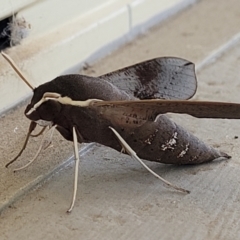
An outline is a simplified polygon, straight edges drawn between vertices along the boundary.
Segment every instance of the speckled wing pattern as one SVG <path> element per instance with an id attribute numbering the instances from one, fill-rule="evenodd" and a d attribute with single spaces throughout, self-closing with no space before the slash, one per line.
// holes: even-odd
<path id="1" fill-rule="evenodd" d="M 186 60 L 180 58 L 172 57 L 161 57 L 127 67 L 98 77 L 111 83 L 120 89 L 131 95 L 140 99 L 176 99 L 182 100 L 191 98 L 195 94 L 197 87 L 197 82 L 195 72 L 195 68 L 194 64 Z"/>

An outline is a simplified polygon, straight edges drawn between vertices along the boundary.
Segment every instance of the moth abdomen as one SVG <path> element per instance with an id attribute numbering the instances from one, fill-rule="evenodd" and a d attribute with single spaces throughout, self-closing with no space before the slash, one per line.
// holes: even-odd
<path id="1" fill-rule="evenodd" d="M 182 127 L 178 125 L 168 118 L 167 116 L 162 115 L 157 118 L 156 122 L 147 122 L 141 126 L 134 129 L 131 136 L 125 136 L 125 138 L 128 143 L 134 150 L 140 158 L 152 161 L 168 164 L 198 164 L 211 161 L 221 157 L 230 158 L 230 156 L 213 148 L 214 147 L 209 146 L 192 134 Z"/>

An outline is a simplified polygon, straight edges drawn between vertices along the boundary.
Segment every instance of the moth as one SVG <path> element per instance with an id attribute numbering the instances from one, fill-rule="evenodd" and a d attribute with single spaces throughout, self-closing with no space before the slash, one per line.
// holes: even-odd
<path id="1" fill-rule="evenodd" d="M 97 77 L 92 77 L 76 74 L 60 76 L 35 88 L 27 80 L 8 55 L 2 52 L 3 57 L 7 60 L 21 78 L 33 91 L 33 96 L 25 111 L 25 116 L 31 121 L 26 139 L 22 148 L 18 155 L 5 166 L 7 167 L 15 161 L 21 155 L 27 144 L 29 138 L 43 134 L 43 140 L 47 134 L 47 130 L 56 129 L 67 141 L 72 141 L 74 146 L 75 164 L 74 186 L 73 195 L 70 207 L 67 212 L 71 212 L 74 206 L 77 190 L 79 157 L 78 150 L 78 143 L 89 142 L 96 142 L 127 154 L 137 160 L 150 172 L 170 187 L 189 194 L 189 191 L 174 185 L 162 178 L 148 167 L 141 159 L 169 164 L 197 164 L 214 160 L 221 157 L 230 158 L 228 154 L 219 151 L 207 145 L 167 117 L 165 113 L 171 112 L 188 114 L 200 118 L 219 118 L 240 119 L 240 104 L 234 103 L 199 101 L 188 101 L 196 93 L 197 83 L 194 64 L 184 59 L 173 57 L 163 57 L 149 60 Z M 43 141 L 35 157 L 27 165 L 16 170 L 23 169 L 35 160 L 41 150 L 45 147 Z M 42 127 L 42 131 L 36 135 L 31 134 L 38 124 Z"/>

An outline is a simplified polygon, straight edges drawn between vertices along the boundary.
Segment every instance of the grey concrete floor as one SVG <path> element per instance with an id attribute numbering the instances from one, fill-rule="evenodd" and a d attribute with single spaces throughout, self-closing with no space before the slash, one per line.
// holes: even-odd
<path id="1" fill-rule="evenodd" d="M 0 239 L 146 239 L 240 239 L 240 208 L 239 204 L 240 198 L 239 186 L 240 180 L 240 160 L 239 140 L 240 132 L 238 120 L 211 120 L 197 119 L 182 115 L 170 115 L 175 121 L 189 130 L 207 143 L 232 155 L 232 159 L 227 161 L 218 161 L 207 164 L 195 166 L 170 166 L 154 163 L 147 163 L 150 167 L 164 178 L 185 188 L 191 190 L 191 194 L 185 195 L 166 188 L 132 159 L 105 147 L 96 145 L 81 157 L 79 185 L 79 190 L 75 208 L 69 216 L 65 212 L 69 205 L 72 192 L 73 170 L 72 164 L 57 172 L 37 189 L 27 192 L 40 179 L 44 179 L 66 159 L 72 155 L 72 146 L 57 135 L 54 140 L 54 146 L 46 151 L 37 162 L 24 171 L 14 174 L 10 170 L 6 170 L 4 166 L 17 152 L 21 145 L 28 123 L 22 113 L 24 106 L 0 119 L 1 130 L 0 183 L 0 200 L 1 208 L 8 206 L 10 202 L 16 201 L 2 212 L 0 220 L 1 228 Z M 84 73 L 90 75 L 98 75 L 125 66 L 148 59 L 160 56 L 179 56 L 200 64 L 213 52 L 231 40 L 239 32 L 240 20 L 240 2 L 236 0 L 223 1 L 203 0 L 192 7 L 150 30 L 145 34 L 92 66 Z M 239 96 L 240 86 L 240 42 L 233 46 L 214 62 L 198 70 L 198 89 L 195 99 L 240 102 Z M 32 155 L 38 144 L 38 140 L 34 140 L 22 158 L 15 166 L 20 166 Z M 26 192 L 24 198 L 21 192 Z"/>

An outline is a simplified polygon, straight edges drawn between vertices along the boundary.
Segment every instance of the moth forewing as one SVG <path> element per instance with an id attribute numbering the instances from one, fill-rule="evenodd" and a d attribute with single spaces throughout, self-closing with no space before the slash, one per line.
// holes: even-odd
<path id="1" fill-rule="evenodd" d="M 236 119 L 240 119 L 240 103 L 217 102 L 201 101 L 195 101 L 173 100 L 142 100 L 140 101 L 111 101 L 93 102 L 91 106 L 101 109 L 105 112 L 109 112 L 112 111 L 112 115 L 115 111 L 116 113 L 121 112 L 126 116 L 133 117 L 137 117 L 138 119 L 149 120 L 151 121 L 156 118 L 158 114 L 173 113 L 188 114 L 198 118 L 217 118 Z"/>

